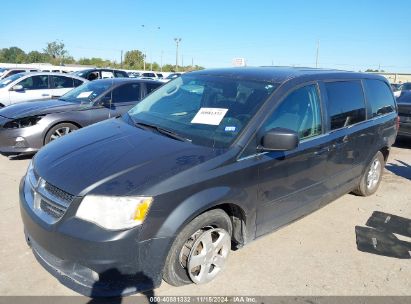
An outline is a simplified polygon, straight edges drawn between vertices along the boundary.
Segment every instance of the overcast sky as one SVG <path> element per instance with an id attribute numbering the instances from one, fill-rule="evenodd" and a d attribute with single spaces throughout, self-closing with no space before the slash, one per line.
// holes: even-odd
<path id="1" fill-rule="evenodd" d="M 175 64 L 176 45 L 173 38 L 182 38 L 179 58 L 187 65 L 192 63 L 208 67 L 219 67 L 230 66 L 233 58 L 244 57 L 249 65 L 284 65 L 315 66 L 317 44 L 319 40 L 319 66 L 352 70 L 381 69 L 388 71 L 411 72 L 411 36 L 410 32 L 411 0 L 388 1 L 348 0 L 341 1 L 317 0 L 256 0 L 252 1 L 208 0 L 199 1 L 191 0 L 118 0 L 114 1 L 80 0 L 51 1 L 43 0 L 21 0 L 17 1 L 2 1 L 0 8 L 0 48 L 17 46 L 26 51 L 43 49 L 48 41 L 62 40 L 73 58 L 94 57 L 120 61 L 121 50 L 140 49 L 147 53 L 148 60 Z"/>

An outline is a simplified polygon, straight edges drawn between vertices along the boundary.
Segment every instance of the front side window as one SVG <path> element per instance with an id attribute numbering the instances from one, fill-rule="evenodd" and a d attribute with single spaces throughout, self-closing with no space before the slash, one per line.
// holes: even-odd
<path id="1" fill-rule="evenodd" d="M 317 85 L 309 85 L 301 88 L 297 89 L 288 95 L 274 111 L 272 115 L 267 120 L 263 126 L 262 133 L 263 134 L 272 129 L 277 128 L 284 128 L 292 130 L 298 133 L 300 140 L 306 139 L 318 135 L 322 134 L 322 123 L 320 101 L 318 94 Z"/>
<path id="2" fill-rule="evenodd" d="M 106 95 L 111 99 L 112 103 L 120 103 L 136 101 L 140 100 L 140 84 L 136 83 L 129 83 L 131 84 L 126 84 L 116 88 L 111 92 Z"/>
<path id="3" fill-rule="evenodd" d="M 326 92 L 328 97 L 327 109 L 330 118 L 331 130 L 342 128 L 365 120 L 366 114 L 364 96 L 361 83 L 360 81 L 340 81 L 336 82 L 329 82 L 325 83 Z"/>
<path id="4" fill-rule="evenodd" d="M 144 99 L 128 112 L 134 123 L 143 123 L 169 130 L 190 140 L 195 144 L 213 147 L 226 148 L 234 141 L 256 112 L 277 87 L 275 83 L 215 76 L 186 74 L 179 78 L 162 86 Z"/>
<path id="5" fill-rule="evenodd" d="M 372 117 L 374 117 L 389 113 L 395 111 L 395 103 L 393 95 L 389 87 L 385 82 L 379 80 L 369 79 L 364 80 L 366 91 L 368 101 L 371 106 L 372 112 Z"/>
<path id="6" fill-rule="evenodd" d="M 49 88 L 48 83 L 48 76 L 46 75 L 35 75 L 37 76 L 32 76 L 25 79 L 18 83 L 21 85 L 22 85 L 25 90 L 36 90 L 47 89 Z"/>

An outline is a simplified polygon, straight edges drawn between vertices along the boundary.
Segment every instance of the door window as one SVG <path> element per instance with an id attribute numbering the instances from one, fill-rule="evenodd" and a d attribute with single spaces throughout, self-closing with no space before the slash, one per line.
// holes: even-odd
<path id="1" fill-rule="evenodd" d="M 122 103 L 136 101 L 140 100 L 140 84 L 136 83 L 129 83 L 116 88 L 111 92 L 106 95 L 111 97 L 112 103 Z"/>
<path id="2" fill-rule="evenodd" d="M 114 76 L 113 72 L 109 71 L 103 71 L 101 72 L 102 76 L 102 79 L 110 78 L 114 78 Z"/>
<path id="3" fill-rule="evenodd" d="M 371 79 L 367 79 L 365 82 L 366 92 L 367 96 L 367 100 L 371 106 L 372 112 L 372 117 L 374 117 L 385 114 L 395 111 L 395 103 L 393 95 L 390 89 L 386 83 L 382 81 L 378 80 Z"/>
<path id="4" fill-rule="evenodd" d="M 151 93 L 153 91 L 157 89 L 161 84 L 147 83 L 146 84 L 147 95 Z"/>
<path id="5" fill-rule="evenodd" d="M 48 76 L 46 75 L 35 75 L 37 76 L 32 76 L 25 79 L 18 83 L 21 85 L 22 85 L 25 90 L 38 90 L 47 89 L 49 88 L 48 83 Z"/>
<path id="6" fill-rule="evenodd" d="M 60 76 L 51 76 L 53 80 L 54 86 L 54 88 L 58 89 L 67 88 L 73 88 L 73 79 L 68 77 Z"/>
<path id="7" fill-rule="evenodd" d="M 322 123 L 320 103 L 317 87 L 316 85 L 308 85 L 294 91 L 287 96 L 275 110 L 263 126 L 263 134 L 268 131 L 274 128 L 284 128 L 292 130 L 299 134 L 300 140 L 309 138 L 318 135 L 322 134 Z"/>
<path id="8" fill-rule="evenodd" d="M 364 96 L 362 86 L 360 81 L 340 81 L 336 82 L 329 82 L 325 83 L 326 92 L 328 97 L 327 107 L 331 125 L 331 130 L 342 128 L 365 120 L 366 117 Z"/>

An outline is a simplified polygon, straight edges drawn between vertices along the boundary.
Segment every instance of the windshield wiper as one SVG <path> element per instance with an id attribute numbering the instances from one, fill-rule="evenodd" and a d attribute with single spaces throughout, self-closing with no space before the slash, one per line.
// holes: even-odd
<path id="1" fill-rule="evenodd" d="M 134 122 L 134 124 L 138 127 L 145 129 L 149 129 L 154 130 L 162 134 L 174 139 L 181 141 L 188 142 L 192 142 L 192 140 L 184 137 L 170 130 L 165 129 L 161 127 L 151 124 L 140 122 Z"/>

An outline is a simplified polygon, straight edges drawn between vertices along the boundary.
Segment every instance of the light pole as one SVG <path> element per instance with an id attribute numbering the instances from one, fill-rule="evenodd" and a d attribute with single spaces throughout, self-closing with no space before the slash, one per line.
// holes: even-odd
<path id="1" fill-rule="evenodd" d="M 154 42 L 154 34 L 151 36 L 153 37 L 153 42 L 152 44 L 148 43 L 149 46 L 148 49 L 150 56 L 150 62 L 151 60 L 150 68 L 152 71 L 153 63 L 153 54 L 152 49 Z M 147 28 L 145 24 L 141 25 L 142 28 Z M 160 27 L 158 26 L 154 28 L 157 30 L 160 30 Z M 145 67 L 145 63 L 144 61 L 144 65 Z M 149 41 L 149 39 L 146 40 Z M 149 31 L 149 28 L 148 29 Z M 153 32 L 154 33 L 154 30 Z M 145 68 L 144 69 L 145 71 Z"/>
<path id="2" fill-rule="evenodd" d="M 174 40 L 176 43 L 176 65 L 175 69 L 176 67 L 176 72 L 178 72 L 178 51 L 179 43 L 180 43 L 182 39 L 180 38 L 174 38 Z"/>

